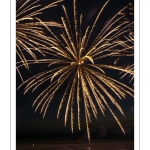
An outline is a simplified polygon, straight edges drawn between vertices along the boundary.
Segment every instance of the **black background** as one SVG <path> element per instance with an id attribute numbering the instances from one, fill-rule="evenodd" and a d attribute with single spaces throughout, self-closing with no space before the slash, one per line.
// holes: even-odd
<path id="1" fill-rule="evenodd" d="M 16 134 L 17 140 L 35 138 L 60 138 L 60 136 L 65 137 L 77 137 L 86 134 L 86 126 L 85 122 L 84 111 L 81 115 L 81 129 L 79 132 L 77 125 L 77 118 L 75 119 L 74 134 L 71 133 L 70 121 L 68 118 L 67 127 L 64 127 L 64 117 L 65 107 L 62 111 L 59 119 L 57 119 L 57 112 L 60 100 L 63 93 L 60 89 L 50 105 L 50 106 L 44 119 L 39 109 L 35 114 L 32 105 L 33 102 L 40 92 L 44 89 L 44 85 L 39 88 L 33 93 L 29 92 L 23 96 L 24 88 L 23 87 L 16 91 Z M 118 110 L 114 107 L 110 105 L 113 109 L 121 122 L 122 123 L 126 133 L 125 136 L 122 132 L 120 128 L 115 120 L 108 110 L 106 112 L 105 118 L 99 110 L 99 113 L 98 119 L 95 119 L 92 114 L 92 124 L 90 124 L 91 138 L 110 138 L 108 137 L 118 138 L 122 137 L 123 138 L 133 137 L 134 131 L 134 111 L 132 110 L 134 107 L 134 98 L 129 96 L 122 101 L 118 100 L 124 112 L 126 117 L 123 117 Z M 94 0 L 77 0 L 77 10 L 78 14 L 83 14 L 83 33 L 88 25 L 92 25 L 100 9 L 106 1 Z M 37 16 L 44 21 L 56 21 L 61 23 L 61 16 L 65 16 L 61 5 L 63 4 L 66 8 L 70 19 L 73 24 L 73 5 L 72 0 L 64 0 L 64 2 L 60 3 L 57 7 L 51 8 L 43 11 L 43 14 Z M 98 21 L 91 38 L 95 36 L 97 33 L 114 14 L 121 8 L 125 6 L 130 2 L 134 5 L 134 0 L 114 0 L 109 2 L 103 14 Z M 24 78 L 27 79 L 32 76 L 38 73 L 47 69 L 47 65 L 30 65 L 30 72 L 23 67 L 21 68 L 21 72 Z M 43 6 L 52 2 L 52 0 L 40 0 L 39 3 Z M 21 80 L 17 72 L 16 75 L 16 88 L 21 84 Z M 133 63 L 134 61 L 133 57 L 127 58 L 122 59 L 122 62 L 129 62 Z M 129 83 L 129 78 L 127 77 L 122 80 L 122 81 L 132 87 L 134 82 Z M 119 73 L 114 73 L 112 69 L 108 73 L 110 77 L 116 77 Z M 52 27 L 53 31 L 56 33 L 60 31 L 57 27 Z M 105 59 L 103 63 L 114 61 L 110 59 Z M 128 16 L 130 20 L 133 20 L 133 17 Z M 18 56 L 16 60 L 18 62 Z M 31 56 L 26 56 L 29 58 Z"/>

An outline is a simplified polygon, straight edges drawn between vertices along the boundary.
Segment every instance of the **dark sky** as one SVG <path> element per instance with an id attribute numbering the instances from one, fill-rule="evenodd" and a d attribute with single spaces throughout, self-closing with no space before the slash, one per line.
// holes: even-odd
<path id="1" fill-rule="evenodd" d="M 23 96 L 24 88 L 23 87 L 16 91 L 16 131 L 17 135 L 22 134 L 37 134 L 60 133 L 71 133 L 70 119 L 68 119 L 67 127 L 64 127 L 64 108 L 61 114 L 59 119 L 57 119 L 57 111 L 59 104 L 59 99 L 61 99 L 63 93 L 60 90 L 52 101 L 46 115 L 44 119 L 39 109 L 35 114 L 32 104 L 35 99 L 44 87 L 39 88 L 33 93 L 30 92 L 24 95 Z M 77 0 L 77 10 L 78 14 L 83 13 L 83 30 L 87 25 L 91 25 L 94 21 L 94 20 L 100 9 L 105 2 L 105 0 L 101 1 L 102 0 Z M 92 123 L 90 126 L 91 133 L 96 132 L 102 132 L 104 129 L 108 131 L 108 130 L 113 129 L 118 134 L 123 134 L 120 128 L 113 117 L 107 109 L 105 118 L 99 110 L 98 120 L 92 116 Z M 134 120 L 134 113 L 130 107 L 134 108 L 134 98 L 128 96 L 127 98 L 119 102 L 125 113 L 126 118 L 122 116 L 118 110 L 114 107 L 110 105 L 114 110 L 114 111 L 118 117 L 126 131 L 133 132 Z M 104 26 L 107 21 L 121 8 L 126 5 L 130 2 L 133 4 L 134 0 L 111 0 L 105 10 L 103 16 L 98 23 L 96 30 Z M 51 20 L 61 22 L 60 17 L 64 15 L 63 10 L 60 3 L 59 6 L 45 10 L 43 14 L 38 16 L 40 18 L 44 21 Z M 24 79 L 28 79 L 30 77 L 34 75 L 38 72 L 43 71 L 47 69 L 47 65 L 36 65 L 31 67 L 29 71 L 21 67 L 21 72 L 23 75 Z M 81 114 L 81 131 L 78 130 L 77 125 L 77 118 L 75 118 L 75 122 L 74 131 L 76 133 L 86 133 L 86 127 L 85 123 L 84 110 Z M 69 12 L 69 18 L 73 18 L 73 5 L 72 0 L 65 0 L 61 3 L 66 6 L 67 12 Z M 16 88 L 21 84 L 21 80 L 16 72 Z M 43 6 L 53 1 L 52 0 L 40 0 L 40 2 Z M 133 88 L 133 82 L 129 84 L 129 78 L 127 77 L 122 80 L 126 83 Z M 121 61 L 131 61 L 132 64 L 134 61 L 133 57 L 126 60 L 126 57 Z M 116 76 L 113 71 L 109 73 L 111 77 Z M 57 32 L 57 28 L 53 28 L 55 32 Z M 112 61 L 110 60 L 104 60 L 107 61 Z M 132 19 L 132 17 L 128 19 Z M 96 34 L 96 32 L 92 35 Z"/>

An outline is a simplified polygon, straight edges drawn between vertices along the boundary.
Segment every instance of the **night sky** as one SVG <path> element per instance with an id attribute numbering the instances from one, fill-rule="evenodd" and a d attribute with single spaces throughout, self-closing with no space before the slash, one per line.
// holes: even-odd
<path id="1" fill-rule="evenodd" d="M 44 119 L 42 114 L 40 114 L 40 109 L 34 113 L 35 107 L 31 107 L 33 102 L 41 91 L 43 90 L 45 85 L 41 86 L 35 91 L 32 93 L 30 90 L 27 94 L 23 95 L 25 85 L 18 90 L 16 90 L 16 131 L 17 139 L 30 135 L 43 135 L 56 134 L 56 133 L 60 134 L 64 133 L 65 134 L 71 134 L 70 119 L 69 117 L 66 128 L 64 125 L 64 119 L 65 107 L 63 108 L 59 119 L 57 119 L 57 112 L 61 98 L 63 94 L 63 89 L 60 89 L 57 94 L 52 101 L 50 105 L 46 115 Z M 115 107 L 110 105 L 118 117 L 122 124 L 125 130 L 126 135 L 123 134 L 120 128 L 108 109 L 104 118 L 100 110 L 99 111 L 98 119 L 95 119 L 92 113 L 92 123 L 90 124 L 91 140 L 93 135 L 96 133 L 102 136 L 105 134 L 106 136 L 115 135 L 115 137 L 123 137 L 125 138 L 129 136 L 133 136 L 134 128 L 134 98 L 128 95 L 127 98 L 122 100 L 117 99 L 122 108 L 125 114 L 124 118 L 119 111 Z M 88 25 L 92 25 L 100 9 L 106 1 L 104 0 L 77 0 L 77 10 L 78 14 L 83 14 L 83 31 Z M 65 16 L 62 8 L 62 4 L 64 5 L 69 13 L 69 18 L 73 18 L 73 5 L 72 0 L 65 0 L 56 7 L 52 8 L 43 11 L 43 14 L 38 16 L 41 20 L 46 21 L 56 21 L 61 23 L 61 16 Z M 92 36 L 96 35 L 97 33 L 116 12 L 121 8 L 131 2 L 134 6 L 134 0 L 113 0 L 112 2 L 111 0 L 105 9 L 103 16 L 99 20 Z M 23 67 L 20 70 L 25 80 L 34 75 L 43 71 L 47 70 L 47 65 L 43 64 L 39 65 L 31 65 L 29 71 Z M 84 112 L 81 111 L 81 131 L 78 130 L 77 121 L 77 115 L 75 115 L 74 134 L 78 133 L 81 134 L 86 134 L 86 128 Z M 129 83 L 130 78 L 127 76 L 123 79 L 119 81 L 125 83 L 131 87 L 133 87 L 133 82 Z M 108 73 L 110 77 L 117 78 L 119 77 L 119 72 L 114 72 L 111 69 Z M 134 58 L 132 57 L 124 58 L 119 62 L 121 63 L 127 62 L 134 63 Z M 21 83 L 21 79 L 16 71 L 16 89 Z M 53 0 L 40 0 L 40 4 L 44 6 L 49 3 L 53 2 Z M 56 27 L 52 27 L 52 30 L 57 33 L 61 30 Z M 111 59 L 105 59 L 103 63 L 111 62 L 115 61 Z M 129 20 L 133 21 L 133 17 L 129 16 Z M 16 55 L 16 61 L 20 60 Z M 30 56 L 26 56 L 30 59 Z"/>

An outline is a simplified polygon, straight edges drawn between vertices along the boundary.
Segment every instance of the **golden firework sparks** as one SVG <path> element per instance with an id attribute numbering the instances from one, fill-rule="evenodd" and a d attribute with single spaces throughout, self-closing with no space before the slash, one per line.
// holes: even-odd
<path id="1" fill-rule="evenodd" d="M 41 85 L 46 82 L 50 82 L 50 85 L 43 90 L 34 101 L 33 106 L 36 105 L 35 111 L 40 107 L 44 118 L 50 104 L 56 93 L 60 88 L 62 86 L 67 82 L 67 86 L 66 87 L 58 108 L 57 118 L 59 118 L 60 112 L 64 104 L 67 100 L 65 116 L 65 127 L 67 122 L 69 111 L 71 114 L 71 129 L 73 133 L 74 121 L 74 104 L 76 101 L 77 105 L 78 126 L 81 130 L 80 111 L 81 102 L 83 102 L 85 114 L 88 139 L 90 143 L 90 130 L 89 125 L 91 122 L 91 115 L 90 110 L 92 110 L 93 115 L 98 119 L 98 115 L 97 104 L 103 115 L 104 115 L 107 107 L 117 122 L 123 132 L 125 133 L 124 129 L 119 120 L 111 108 L 109 104 L 110 102 L 114 104 L 124 117 L 124 113 L 118 102 L 111 93 L 113 92 L 119 99 L 126 98 L 126 95 L 130 95 L 133 96 L 133 89 L 124 84 L 119 81 L 108 76 L 105 70 L 110 69 L 120 71 L 131 74 L 134 73 L 130 69 L 119 66 L 104 64 L 101 63 L 103 59 L 120 57 L 129 55 L 126 50 L 131 48 L 127 47 L 123 47 L 121 42 L 114 42 L 114 41 L 124 36 L 124 34 L 128 32 L 128 27 L 130 24 L 128 21 L 124 22 L 124 20 L 119 25 L 118 22 L 123 20 L 124 15 L 121 15 L 127 7 L 124 7 L 113 16 L 102 29 L 94 39 L 90 46 L 88 44 L 98 20 L 102 14 L 109 1 L 106 2 L 100 10 L 94 22 L 93 26 L 88 26 L 85 31 L 83 35 L 81 34 L 83 17 L 81 13 L 79 20 L 79 22 L 77 18 L 77 9 L 76 0 L 74 0 L 74 30 L 72 28 L 66 8 L 62 6 L 66 17 L 61 17 L 63 28 L 61 35 L 56 35 L 46 24 L 38 19 L 40 23 L 44 25 L 53 36 L 53 40 L 50 40 L 49 46 L 45 47 L 49 52 L 51 59 L 28 60 L 28 64 L 45 63 L 49 64 L 51 69 L 40 73 L 30 78 L 21 84 L 19 88 L 23 85 L 26 84 L 25 90 L 24 94 L 30 90 L 34 91 Z M 22 64 L 18 62 L 18 68 L 22 66 Z M 119 45 L 122 49 L 117 49 Z M 51 67 L 54 65 L 56 67 Z M 123 42 L 126 44 L 126 41 Z M 73 34 L 73 30 L 75 31 Z"/>
<path id="2" fill-rule="evenodd" d="M 132 65 L 128 65 L 127 64 L 126 69 L 130 70 L 129 73 L 125 72 L 127 73 L 120 72 L 120 74 L 124 74 L 119 78 L 121 79 L 128 75 L 129 75 L 130 80 L 129 83 L 134 79 L 134 64 L 130 64 Z M 133 83 L 133 85 L 134 85 L 134 84 Z"/>
<path id="3" fill-rule="evenodd" d="M 38 21 L 35 17 L 40 14 L 42 14 L 42 11 L 49 8 L 54 7 L 58 5 L 58 3 L 62 2 L 64 0 L 57 0 L 57 1 L 47 5 L 43 7 L 39 4 L 39 0 L 34 1 L 34 2 L 30 0 L 18 0 L 16 3 L 16 52 L 19 58 L 27 69 L 29 69 L 29 66 L 27 62 L 26 56 L 27 52 L 32 58 L 36 60 L 37 58 L 35 52 L 36 51 L 37 51 L 43 55 L 44 57 L 46 53 L 42 49 L 48 41 L 43 30 L 42 23 Z M 51 26 L 62 27 L 62 25 L 56 22 L 52 21 L 44 22 L 47 26 Z M 23 82 L 23 79 L 20 72 L 18 68 L 17 69 L 17 70 Z"/>
<path id="4" fill-rule="evenodd" d="M 122 40 L 120 40 L 116 42 L 120 42 L 121 45 L 126 48 L 124 52 L 127 54 L 128 53 L 127 57 L 128 56 L 131 56 L 133 59 L 134 61 L 134 28 L 133 30 L 134 26 L 134 22 L 131 21 L 131 23 L 129 27 L 128 28 L 129 31 L 128 34 L 123 36 L 125 38 Z M 130 80 L 129 83 L 134 79 L 134 64 L 126 65 L 127 64 L 123 65 L 127 68 L 126 69 L 130 70 L 129 72 L 125 72 L 125 73 L 121 71 L 120 74 L 123 75 L 119 78 L 121 79 L 128 75 L 129 75 Z M 128 7 L 129 5 L 128 13 L 125 14 L 125 16 L 132 15 L 134 14 L 134 8 L 131 2 L 130 4 L 129 2 Z M 117 63 L 121 61 L 120 57 L 119 56 L 114 62 L 114 66 L 115 65 L 119 64 Z M 124 62 L 127 63 L 129 62 Z"/>

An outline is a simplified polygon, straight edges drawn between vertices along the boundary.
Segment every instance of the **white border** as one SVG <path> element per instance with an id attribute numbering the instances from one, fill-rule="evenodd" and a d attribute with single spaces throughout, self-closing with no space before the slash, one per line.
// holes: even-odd
<path id="1" fill-rule="evenodd" d="M 15 2 L 11 2 L 11 18 L 10 15 L 10 2 L 4 1 L 0 8 L 1 20 L 0 32 L 1 34 L 1 57 L 0 59 L 1 63 L 1 72 L 0 76 L 1 90 L 1 109 L 0 118 L 2 119 L 1 123 L 0 132 L 2 136 L 1 138 L 0 136 L 1 146 L 2 149 L 9 149 L 11 143 L 11 150 L 15 150 L 16 148 L 16 98 L 16 86 L 15 61 L 16 63 L 15 56 L 15 10 Z M 150 9 L 147 3 L 144 5 L 141 1 L 137 0 L 135 2 L 135 60 L 135 117 L 134 127 L 135 131 L 134 138 L 135 138 L 134 147 L 135 150 L 139 150 L 139 144 L 141 150 L 144 148 L 147 149 L 146 144 L 149 144 L 149 138 L 145 137 L 145 135 L 149 129 L 150 126 L 148 122 L 150 122 L 149 119 L 146 123 L 142 123 L 147 110 L 148 112 L 150 106 L 147 102 L 150 96 L 143 96 L 144 99 L 141 99 L 142 97 L 143 91 L 148 90 L 144 94 L 149 92 L 150 88 L 146 88 L 147 81 L 150 77 L 145 69 L 150 69 L 143 66 L 148 63 L 149 56 L 146 51 L 150 51 L 149 46 L 146 47 L 145 45 L 150 43 L 149 35 L 145 37 L 145 34 L 148 35 L 147 30 L 150 28 L 148 11 Z M 11 21 L 11 67 L 10 64 L 10 43 L 10 19 Z M 10 69 L 11 71 L 11 93 L 10 90 Z M 139 20 L 140 22 L 140 29 L 141 31 L 139 36 Z M 142 61 L 148 61 L 143 64 L 142 68 L 141 66 Z M 141 116 L 139 119 L 139 113 L 143 114 L 143 119 Z M 140 85 L 138 84 L 141 79 L 144 82 L 140 82 Z M 144 101 L 143 104 L 139 100 L 139 96 L 141 101 Z M 11 132 L 10 129 L 10 120 L 11 122 Z M 140 46 L 140 51 L 139 48 L 139 43 L 141 43 Z M 146 12 L 141 14 L 144 10 Z M 140 79 L 139 77 L 139 70 L 140 72 Z M 140 11 L 139 8 L 139 2 L 140 4 Z M 139 58 L 139 52 L 140 54 L 140 61 Z M 140 69 L 139 66 L 139 60 L 140 62 Z M 11 102 L 10 99 L 10 93 L 11 95 Z M 139 108 L 139 102 L 140 104 L 140 111 Z M 139 128 L 142 130 L 140 133 Z M 11 103 L 11 109 L 9 108 Z M 11 112 L 11 118 L 9 117 Z M 139 120 L 141 122 L 139 126 Z M 9 140 L 11 135 L 11 141 Z M 141 87 L 139 91 L 139 86 Z M 3 93 L 3 88 L 5 90 Z M 141 94 L 138 93 L 141 92 Z M 139 40 L 140 37 L 140 42 Z M 140 16 L 139 15 L 140 12 Z"/>
<path id="2" fill-rule="evenodd" d="M 1 105 L 0 112 L 0 145 L 1 149 L 10 149 L 10 1 L 6 1 L 8 0 L 1 2 L 0 9 L 0 19 L 1 17 L 0 26 L 0 48 L 1 52 L 0 57 L 0 98 L 1 96 L 0 103 L 0 107 Z"/>
<path id="3" fill-rule="evenodd" d="M 10 18 L 11 22 L 11 150 L 16 150 L 16 0 L 15 1 L 11 1 L 11 20 Z"/>
<path id="4" fill-rule="evenodd" d="M 149 97 L 150 91 L 150 73 L 149 69 L 150 69 L 149 65 L 150 55 L 150 45 L 149 47 L 150 41 L 150 23 L 149 19 L 150 9 L 150 1 L 143 1 L 141 0 L 140 3 L 140 148 L 141 150 L 145 150 L 150 149 L 150 142 L 149 138 L 150 132 L 150 121 L 149 117 L 150 103 L 150 95 Z"/>
<path id="5" fill-rule="evenodd" d="M 134 1 L 135 4 L 134 5 L 134 38 L 135 36 L 134 45 L 135 47 L 134 51 L 135 53 L 134 54 L 135 58 L 134 65 L 135 63 L 134 68 L 135 66 L 134 73 L 135 73 L 134 80 L 135 78 L 134 91 L 135 95 L 134 100 L 134 150 L 139 150 L 140 146 L 140 139 L 139 134 L 140 134 L 139 130 L 140 124 L 139 125 L 140 120 L 138 119 L 140 119 L 139 114 L 140 110 L 139 109 L 139 94 L 140 96 L 139 91 L 140 93 L 139 88 L 139 52 L 140 54 L 139 44 L 140 40 L 139 42 L 139 11 L 140 13 L 139 6 L 139 2 L 140 4 L 139 0 Z"/>

